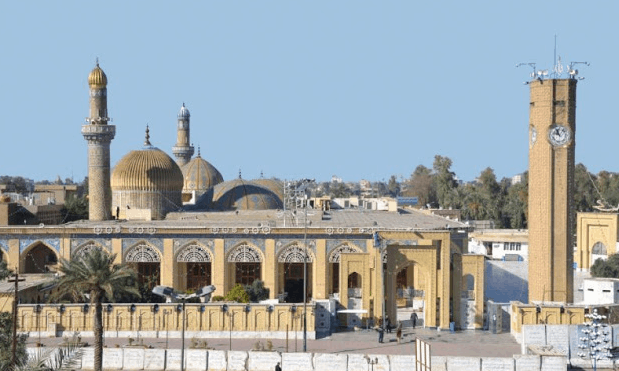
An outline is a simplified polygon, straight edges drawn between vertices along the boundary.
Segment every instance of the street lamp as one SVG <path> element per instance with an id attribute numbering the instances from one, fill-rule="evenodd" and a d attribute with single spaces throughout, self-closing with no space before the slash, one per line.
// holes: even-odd
<path id="1" fill-rule="evenodd" d="M 607 316 L 598 314 L 597 309 L 594 309 L 593 312 L 585 315 L 588 320 L 585 324 L 586 328 L 581 331 L 585 336 L 579 338 L 580 342 L 578 347 L 584 351 L 578 353 L 578 356 L 584 359 L 588 357 L 592 360 L 593 366 L 593 371 L 597 370 L 597 361 L 607 359 L 612 360 L 612 355 L 610 351 L 612 347 L 610 343 L 610 331 L 608 326 L 601 322 L 607 318 Z"/>
<path id="2" fill-rule="evenodd" d="M 367 362 L 368 365 L 371 365 L 371 370 L 373 371 L 374 369 L 374 365 L 378 363 L 378 358 L 376 357 L 373 359 L 372 359 L 367 355 L 364 356 L 364 357 Z"/>
<path id="3" fill-rule="evenodd" d="M 182 302 L 181 310 L 183 319 L 182 328 L 181 359 L 181 371 L 184 371 L 184 359 L 185 337 L 185 328 L 186 324 L 185 305 L 187 300 L 192 298 L 199 297 L 207 297 L 206 301 L 210 300 L 210 295 L 217 289 L 212 285 L 208 285 L 210 286 L 205 286 L 199 289 L 194 293 L 190 294 L 179 294 L 175 292 L 173 288 L 165 286 L 157 286 L 152 289 L 152 293 L 164 297 L 168 299 L 179 300 Z"/>

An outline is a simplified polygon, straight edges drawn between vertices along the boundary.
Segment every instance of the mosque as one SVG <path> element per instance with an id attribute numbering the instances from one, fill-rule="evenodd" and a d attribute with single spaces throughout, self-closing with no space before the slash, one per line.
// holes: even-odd
<path id="1" fill-rule="evenodd" d="M 107 107 L 107 76 L 97 63 L 88 78 L 90 90 L 90 115 L 81 131 L 88 144 L 89 190 L 89 219 L 60 225 L 0 227 L 0 257 L 23 276 L 35 278 L 56 270 L 59 259 L 71 259 L 97 248 L 116 255 L 116 262 L 134 264 L 140 281 L 169 286 L 184 293 L 206 285 L 215 285 L 217 295 L 224 295 L 237 284 L 250 284 L 258 279 L 263 281 L 271 300 L 288 306 L 306 301 L 325 310 L 313 312 L 315 331 L 330 331 L 336 321 L 341 325 L 358 326 L 375 323 L 386 314 L 391 318 L 408 318 L 413 311 L 425 327 L 474 329 L 483 327 L 484 256 L 467 254 L 468 226 L 458 221 L 409 209 L 400 209 L 392 199 L 388 210 L 353 209 L 331 210 L 313 200 L 299 208 L 289 208 L 282 182 L 268 179 L 246 180 L 241 178 L 224 181 L 220 172 L 197 152 L 195 158 L 190 136 L 190 112 L 183 103 L 177 117 L 177 141 L 172 150 L 173 158 L 153 145 L 147 127 L 143 147 L 127 153 L 111 170 L 109 145 L 116 135 L 116 127 L 110 124 Z M 44 298 L 33 283 L 20 292 L 22 303 L 44 303 Z M 0 310 L 9 310 L 0 298 Z M 306 278 L 306 299 L 302 295 Z M 261 321 L 257 313 L 253 324 Z"/>

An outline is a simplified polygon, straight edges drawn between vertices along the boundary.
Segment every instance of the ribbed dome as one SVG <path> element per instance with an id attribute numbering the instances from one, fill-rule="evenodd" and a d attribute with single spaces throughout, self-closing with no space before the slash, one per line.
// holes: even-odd
<path id="1" fill-rule="evenodd" d="M 261 186 L 271 191 L 275 194 L 282 200 L 284 199 L 284 185 L 281 181 L 274 179 L 269 179 L 262 178 L 258 179 L 252 180 L 252 182 Z"/>
<path id="2" fill-rule="evenodd" d="M 186 108 L 184 102 L 178 114 L 178 118 L 181 119 L 181 118 L 185 119 L 189 119 L 190 117 L 190 113 L 188 109 Z"/>
<path id="3" fill-rule="evenodd" d="M 124 156 L 116 165 L 113 171 L 111 182 L 111 186 L 112 190 L 170 191 L 176 191 L 180 193 L 183 187 L 183 175 L 181 170 L 175 162 L 164 152 L 154 147 L 150 146 L 140 150 L 135 150 Z"/>
<path id="4" fill-rule="evenodd" d="M 107 79 L 106 75 L 102 69 L 99 66 L 98 61 L 95 67 L 90 73 L 88 78 L 88 82 L 89 86 L 94 87 L 92 86 L 99 87 L 105 87 L 107 84 Z"/>
<path id="5" fill-rule="evenodd" d="M 213 208 L 219 210 L 258 210 L 279 209 L 283 208 L 283 203 L 275 193 L 257 184 L 241 179 L 237 179 L 221 183 L 215 186 L 213 190 Z"/>
<path id="6" fill-rule="evenodd" d="M 223 178 L 220 172 L 212 165 L 207 161 L 203 159 L 199 155 L 183 166 L 182 170 L 184 178 L 184 184 L 183 191 L 186 192 L 196 191 L 200 194 L 207 191 L 210 188 L 218 184 L 223 182 Z"/>

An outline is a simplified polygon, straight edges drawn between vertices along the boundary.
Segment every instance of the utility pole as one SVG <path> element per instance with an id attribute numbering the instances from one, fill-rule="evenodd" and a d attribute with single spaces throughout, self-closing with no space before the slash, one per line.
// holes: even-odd
<path id="1" fill-rule="evenodd" d="M 15 282 L 14 288 L 14 292 L 13 313 L 12 318 L 13 322 L 12 345 L 12 357 L 11 361 L 12 369 L 15 369 L 17 366 L 17 356 L 16 352 L 17 348 L 17 329 L 18 307 L 18 283 L 25 280 L 24 278 L 20 279 L 18 273 L 15 273 L 13 279 L 8 279 L 7 282 Z"/>

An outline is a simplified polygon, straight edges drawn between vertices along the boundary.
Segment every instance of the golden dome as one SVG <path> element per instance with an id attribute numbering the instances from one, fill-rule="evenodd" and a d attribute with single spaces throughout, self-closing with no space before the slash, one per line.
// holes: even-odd
<path id="1" fill-rule="evenodd" d="M 174 160 L 161 150 L 151 146 L 146 146 L 144 149 L 132 151 L 123 157 L 115 166 L 111 179 L 111 187 L 113 191 L 118 190 L 161 191 L 171 191 L 182 192 L 183 184 L 183 175 L 181 170 Z"/>
<path id="2" fill-rule="evenodd" d="M 212 187 L 223 182 L 223 178 L 220 172 L 211 164 L 207 161 L 201 158 L 200 154 L 185 165 L 183 166 L 182 170 L 184 178 L 184 184 L 183 191 L 186 192 L 197 191 L 201 193 L 205 192 Z"/>
<path id="3" fill-rule="evenodd" d="M 98 60 L 95 67 L 90 73 L 88 79 L 88 83 L 90 87 L 105 87 L 107 84 L 107 79 L 106 75 L 103 70 L 99 67 Z"/>

